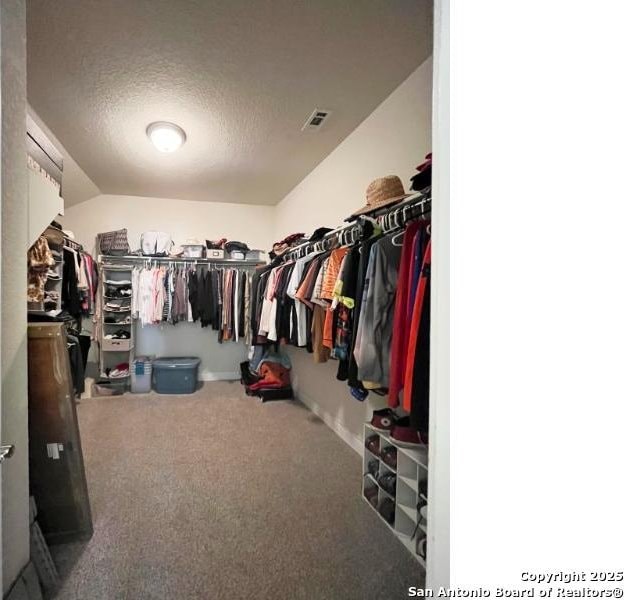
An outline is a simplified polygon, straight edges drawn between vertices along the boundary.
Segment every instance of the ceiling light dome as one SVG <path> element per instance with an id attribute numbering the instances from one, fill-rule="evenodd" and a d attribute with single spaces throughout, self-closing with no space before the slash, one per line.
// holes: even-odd
<path id="1" fill-rule="evenodd" d="M 147 128 L 146 133 L 158 151 L 169 153 L 176 151 L 182 146 L 186 139 L 186 135 L 183 129 L 173 123 L 165 122 L 153 122 Z"/>

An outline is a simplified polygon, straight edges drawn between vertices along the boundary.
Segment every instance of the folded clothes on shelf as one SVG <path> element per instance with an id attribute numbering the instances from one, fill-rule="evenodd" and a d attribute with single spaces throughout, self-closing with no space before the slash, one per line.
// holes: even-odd
<path id="1" fill-rule="evenodd" d="M 108 285 L 121 286 L 131 286 L 133 281 L 129 280 L 117 280 L 119 281 L 113 280 L 108 280 L 108 279 L 103 282 Z"/>
<path id="2" fill-rule="evenodd" d="M 105 290 L 105 296 L 108 298 L 130 298 L 132 295 L 132 290 L 130 286 L 126 287 L 115 286 L 111 286 Z"/>
<path id="3" fill-rule="evenodd" d="M 105 305 L 104 310 L 108 312 L 127 312 L 131 307 L 127 304 L 126 304 L 119 300 L 108 301 Z"/>

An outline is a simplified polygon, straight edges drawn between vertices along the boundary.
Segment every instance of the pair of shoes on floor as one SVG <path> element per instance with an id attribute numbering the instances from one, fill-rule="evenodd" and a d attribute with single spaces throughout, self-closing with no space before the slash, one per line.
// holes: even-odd
<path id="1" fill-rule="evenodd" d="M 385 408 L 373 412 L 372 418 L 369 424 L 374 429 L 381 432 L 389 432 L 391 440 L 398 445 L 405 447 L 416 447 L 428 444 L 428 436 L 426 432 L 419 431 L 411 426 L 410 420 L 410 416 L 398 417 L 391 408 Z"/>

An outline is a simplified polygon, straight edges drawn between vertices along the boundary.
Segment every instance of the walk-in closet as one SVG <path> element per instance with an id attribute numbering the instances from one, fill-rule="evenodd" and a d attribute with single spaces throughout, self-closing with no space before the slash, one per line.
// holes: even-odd
<path id="1" fill-rule="evenodd" d="M 18 140 L 28 217 L 19 244 L 25 285 L 14 289 L 26 320 L 24 402 L 10 475 L 16 479 L 8 502 L 15 516 L 3 531 L 15 539 L 12 557 L 4 557 L 4 592 L 10 600 L 44 598 L 63 600 L 393 599 L 437 582 L 431 550 L 443 538 L 428 526 L 446 522 L 429 485 L 437 470 L 431 393 L 432 284 L 436 276 L 436 157 L 434 141 L 434 8 L 432 0 L 347 2 L 119 0 L 99 2 L 9 0 L 19 33 L 12 41 L 22 84 L 23 136 Z"/>

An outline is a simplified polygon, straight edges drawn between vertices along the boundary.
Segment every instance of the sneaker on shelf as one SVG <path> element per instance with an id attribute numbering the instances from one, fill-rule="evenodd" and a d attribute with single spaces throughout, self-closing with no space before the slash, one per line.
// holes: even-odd
<path id="1" fill-rule="evenodd" d="M 427 500 L 427 479 L 423 479 L 418 482 L 418 491 L 419 495 L 423 500 Z"/>
<path id="2" fill-rule="evenodd" d="M 390 435 L 393 442 L 402 447 L 420 447 L 428 443 L 428 436 L 426 432 L 419 431 L 411 426 L 409 416 L 397 419 L 391 430 Z"/>
<path id="3" fill-rule="evenodd" d="M 379 514 L 391 525 L 395 524 L 394 523 L 395 513 L 395 504 L 393 500 L 389 498 L 384 498 L 381 502 L 378 509 Z"/>
<path id="4" fill-rule="evenodd" d="M 396 420 L 396 418 L 392 410 L 393 409 L 385 408 L 373 412 L 372 418 L 370 422 L 370 426 L 374 429 L 381 432 L 390 431 L 392 427 Z"/>
<path id="5" fill-rule="evenodd" d="M 366 438 L 365 447 L 373 454 L 379 457 L 380 449 L 380 439 L 378 435 L 374 434 Z"/>
<path id="6" fill-rule="evenodd" d="M 419 556 L 424 560 L 426 560 L 426 545 L 427 540 L 424 536 L 423 538 L 419 540 L 416 551 Z"/>
<path id="7" fill-rule="evenodd" d="M 378 482 L 380 487 L 389 494 L 394 497 L 396 493 L 396 474 L 389 472 L 387 472 L 379 477 Z"/>
<path id="8" fill-rule="evenodd" d="M 419 514 L 421 519 L 425 521 L 427 520 L 427 501 L 423 500 L 420 500 L 417 504 L 417 510 Z"/>
<path id="9" fill-rule="evenodd" d="M 363 494 L 368 501 L 373 507 L 377 507 L 378 497 L 378 488 L 374 485 L 370 485 L 372 486 L 365 487 Z"/>
<path id="10" fill-rule="evenodd" d="M 129 374 L 129 363 L 121 363 L 111 370 L 109 374 L 109 378 L 114 379 L 127 377 Z"/>
<path id="11" fill-rule="evenodd" d="M 397 449 L 392 446 L 387 446 L 381 450 L 380 455 L 381 460 L 388 466 L 396 470 L 397 464 Z"/>
<path id="12" fill-rule="evenodd" d="M 367 473 L 371 475 L 374 479 L 377 479 L 379 472 L 379 465 L 378 461 L 373 459 L 368 462 L 367 469 Z"/>

